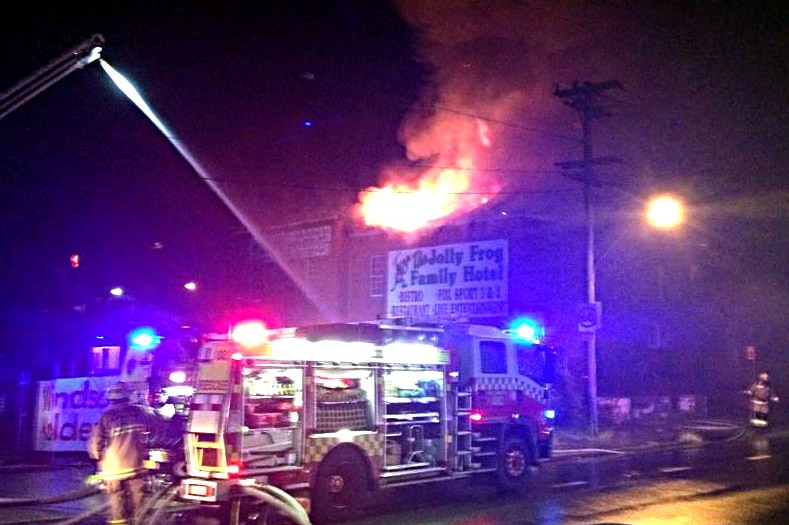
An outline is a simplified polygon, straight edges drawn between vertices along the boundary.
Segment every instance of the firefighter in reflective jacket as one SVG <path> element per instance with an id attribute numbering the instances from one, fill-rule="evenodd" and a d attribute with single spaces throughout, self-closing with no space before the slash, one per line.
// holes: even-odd
<path id="1" fill-rule="evenodd" d="M 768 426 L 770 409 L 772 404 L 777 403 L 779 399 L 777 392 L 770 384 L 769 380 L 769 376 L 767 372 L 761 372 L 756 380 L 746 392 L 750 397 L 751 425 L 758 427 L 764 427 Z"/>
<path id="2" fill-rule="evenodd" d="M 130 393 L 126 385 L 121 382 L 111 387 L 106 394 L 109 405 L 102 414 L 99 422 L 94 428 L 88 444 L 88 455 L 98 461 L 98 473 L 104 483 L 109 496 L 110 508 L 110 517 L 108 524 L 127 524 L 133 521 L 135 513 L 141 506 L 144 495 L 144 471 L 143 462 L 147 456 L 146 441 L 155 424 L 155 416 L 147 407 L 129 403 Z"/>

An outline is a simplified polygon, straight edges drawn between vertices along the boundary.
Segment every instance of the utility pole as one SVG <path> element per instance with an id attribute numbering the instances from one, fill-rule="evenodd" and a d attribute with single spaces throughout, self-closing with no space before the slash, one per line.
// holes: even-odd
<path id="1" fill-rule="evenodd" d="M 610 89 L 623 87 L 616 79 L 594 84 L 588 81 L 581 84 L 575 82 L 571 88 L 560 89 L 557 85 L 553 94 L 576 111 L 581 119 L 583 134 L 583 157 L 581 161 L 560 162 L 555 164 L 564 169 L 581 169 L 580 174 L 575 173 L 567 175 L 583 183 L 583 195 L 587 229 L 586 271 L 587 289 L 587 311 L 593 312 L 594 319 L 590 322 L 579 322 L 579 330 L 588 333 L 587 348 L 588 378 L 588 407 L 590 423 L 590 434 L 595 437 L 598 433 L 597 388 L 596 334 L 600 324 L 600 306 L 596 300 L 596 287 L 594 214 L 591 199 L 592 186 L 599 186 L 592 166 L 620 162 L 614 157 L 593 158 L 592 149 L 591 126 L 593 119 L 603 116 L 610 116 L 600 108 L 597 102 L 600 94 Z"/>

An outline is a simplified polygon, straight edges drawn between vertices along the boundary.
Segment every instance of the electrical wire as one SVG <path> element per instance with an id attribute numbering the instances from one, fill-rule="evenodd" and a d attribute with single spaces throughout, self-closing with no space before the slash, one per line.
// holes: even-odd
<path id="1" fill-rule="evenodd" d="M 414 106 L 414 109 L 435 109 L 468 117 L 513 128 L 554 138 L 558 138 L 576 143 L 583 143 L 582 139 L 575 137 L 548 132 L 535 128 L 527 126 L 514 122 L 491 118 L 470 112 L 447 107 L 437 104 L 433 104 L 430 106 Z"/>

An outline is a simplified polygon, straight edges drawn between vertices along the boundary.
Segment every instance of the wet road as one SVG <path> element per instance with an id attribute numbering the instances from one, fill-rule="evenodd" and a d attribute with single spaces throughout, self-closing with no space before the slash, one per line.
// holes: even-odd
<path id="1" fill-rule="evenodd" d="M 543 463 L 533 477 L 528 491 L 519 496 L 501 496 L 491 487 L 466 482 L 429 484 L 411 488 L 383 491 L 372 497 L 364 518 L 352 521 L 353 525 L 487 525 L 570 524 L 585 525 L 607 523 L 648 524 L 732 524 L 745 525 L 789 523 L 789 434 L 763 436 L 749 433 L 734 439 L 694 446 L 636 453 L 617 453 L 560 457 Z M 6 498 L 53 497 L 75 489 L 89 472 L 74 467 L 31 471 L 3 471 L 0 483 L 0 504 Z M 0 507 L 0 524 L 23 523 L 50 523 L 83 513 L 104 503 L 103 494 L 88 498 L 56 504 L 19 507 Z M 85 524 L 102 523 L 98 519 Z"/>
<path id="2" fill-rule="evenodd" d="M 91 490 L 83 481 L 90 473 L 89 467 L 54 467 L 24 466 L 15 468 L 4 467 L 0 476 L 0 524 L 23 523 L 55 523 L 83 513 L 104 504 L 104 495 L 100 494 L 89 497 L 77 498 Z"/>
<path id="3" fill-rule="evenodd" d="M 354 521 L 354 525 L 390 525 L 406 523 L 410 525 L 470 525 L 587 524 L 616 523 L 662 525 L 700 524 L 775 525 L 789 523 L 789 444 L 786 436 L 768 438 L 747 433 L 735 440 L 710 443 L 701 446 L 650 452 L 567 458 L 545 462 L 532 480 L 530 490 L 520 496 L 500 496 L 491 488 L 458 484 L 452 487 L 417 488 L 378 496 L 372 504 L 370 517 Z"/>

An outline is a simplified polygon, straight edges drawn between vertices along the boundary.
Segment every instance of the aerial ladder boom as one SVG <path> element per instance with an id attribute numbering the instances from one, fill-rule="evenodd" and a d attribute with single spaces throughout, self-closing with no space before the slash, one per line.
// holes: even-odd
<path id="1" fill-rule="evenodd" d="M 0 120 L 25 103 L 65 77 L 72 72 L 85 66 L 100 58 L 102 47 L 105 41 L 101 34 L 94 34 L 93 36 L 16 84 L 8 90 L 0 95 Z"/>

